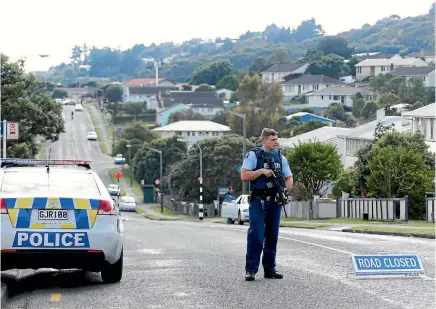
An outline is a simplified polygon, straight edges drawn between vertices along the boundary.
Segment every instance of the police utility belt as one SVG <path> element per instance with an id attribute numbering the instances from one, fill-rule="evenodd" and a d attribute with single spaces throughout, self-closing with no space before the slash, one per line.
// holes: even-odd
<path id="1" fill-rule="evenodd" d="M 277 202 L 279 201 L 277 194 L 273 195 L 267 195 L 271 193 L 269 193 L 265 190 L 253 190 L 250 195 L 252 199 L 261 199 L 261 200 Z"/>

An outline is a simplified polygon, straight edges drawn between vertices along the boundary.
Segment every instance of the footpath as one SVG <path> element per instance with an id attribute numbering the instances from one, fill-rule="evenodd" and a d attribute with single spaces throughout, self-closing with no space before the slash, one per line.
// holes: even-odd
<path id="1" fill-rule="evenodd" d="M 95 103 L 86 103 L 85 106 L 90 116 L 95 130 L 97 134 L 100 145 L 103 144 L 101 148 L 103 153 L 112 154 L 112 142 L 108 133 L 104 118 L 104 114 L 96 107 Z"/>

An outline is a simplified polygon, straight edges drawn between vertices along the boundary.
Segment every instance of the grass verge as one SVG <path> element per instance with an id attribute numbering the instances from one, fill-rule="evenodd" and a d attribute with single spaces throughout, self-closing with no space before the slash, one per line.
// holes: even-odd
<path id="1" fill-rule="evenodd" d="M 145 217 L 151 220 L 162 221 L 176 221 L 181 220 L 180 218 L 164 217 L 160 217 L 150 213 L 144 213 L 144 217 Z"/>
<path id="2" fill-rule="evenodd" d="M 118 170 L 119 169 L 111 169 L 113 170 L 109 170 L 108 172 L 111 178 L 113 184 L 119 184 L 117 179 L 116 179 L 115 175 Z M 121 196 L 127 195 L 126 194 L 126 193 L 123 188 L 122 189 L 120 185 L 120 190 Z"/>
<path id="3" fill-rule="evenodd" d="M 171 216 L 183 218 L 189 218 L 193 216 L 189 216 L 178 213 L 171 210 L 165 207 L 163 209 L 163 214 L 161 215 L 167 216 Z M 161 212 L 161 206 L 159 205 L 154 205 L 156 206 L 151 206 L 150 209 L 156 212 Z"/>
<path id="4" fill-rule="evenodd" d="M 300 218 L 286 218 L 282 220 L 289 221 L 307 221 L 313 223 L 339 224 L 366 224 L 364 225 L 392 224 L 399 225 L 407 227 L 407 226 L 414 227 L 435 227 L 435 223 L 426 223 L 423 219 L 422 221 L 418 220 L 410 220 L 406 223 L 407 222 L 389 221 L 367 221 L 359 219 L 340 218 L 324 219 L 314 219 L 308 220 Z"/>
<path id="5" fill-rule="evenodd" d="M 95 128 L 98 137 L 98 141 L 102 152 L 108 154 L 109 154 L 108 151 L 107 146 L 103 139 L 102 138 L 103 134 L 102 133 L 102 129 L 100 128 Z"/>
<path id="6" fill-rule="evenodd" d="M 142 198 L 144 194 L 142 189 L 141 188 L 139 183 L 134 179 L 130 173 L 130 171 L 128 168 L 124 168 L 124 171 L 123 176 L 125 179 L 125 180 L 135 195 Z"/>
<path id="7" fill-rule="evenodd" d="M 327 228 L 333 225 L 328 224 L 324 224 L 308 223 L 299 223 L 287 222 L 285 221 L 280 223 L 280 227 L 286 227 L 305 228 L 312 229 L 323 228 Z"/>
<path id="8" fill-rule="evenodd" d="M 430 229 L 412 228 L 414 229 L 406 228 L 387 227 L 375 226 L 356 226 L 358 227 L 353 227 L 346 230 L 355 231 L 360 231 L 369 232 L 373 231 L 378 232 L 385 232 L 403 234 L 407 234 L 411 235 L 415 234 L 430 235 L 435 235 L 435 229 Z"/>

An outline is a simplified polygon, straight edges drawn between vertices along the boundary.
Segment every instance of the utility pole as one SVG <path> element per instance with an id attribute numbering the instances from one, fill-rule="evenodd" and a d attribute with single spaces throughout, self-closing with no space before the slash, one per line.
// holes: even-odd
<path id="1" fill-rule="evenodd" d="M 242 163 L 245 158 L 246 152 L 246 114 L 244 113 L 239 113 L 228 110 L 228 112 L 232 114 L 241 118 L 242 118 L 243 132 L 243 144 L 242 159 Z M 243 181 L 242 182 L 242 194 L 246 194 L 247 188 L 247 183 Z"/>

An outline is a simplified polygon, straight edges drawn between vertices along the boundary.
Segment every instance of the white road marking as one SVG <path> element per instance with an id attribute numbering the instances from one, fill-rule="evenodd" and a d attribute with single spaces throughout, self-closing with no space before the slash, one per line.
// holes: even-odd
<path id="1" fill-rule="evenodd" d="M 315 246 L 329 250 L 330 250 L 342 253 L 349 255 L 355 255 L 355 253 L 339 249 L 334 248 L 329 246 L 322 245 L 314 243 L 296 239 L 282 236 L 279 236 L 279 238 L 285 239 L 289 240 L 306 244 L 310 245 Z"/>

